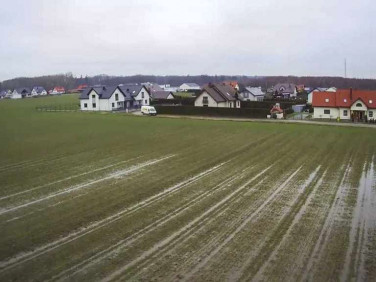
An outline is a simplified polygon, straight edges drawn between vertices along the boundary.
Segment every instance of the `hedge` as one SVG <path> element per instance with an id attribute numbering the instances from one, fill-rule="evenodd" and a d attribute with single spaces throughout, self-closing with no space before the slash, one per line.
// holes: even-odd
<path id="1" fill-rule="evenodd" d="M 270 114 L 270 109 L 250 108 L 228 108 L 206 107 L 182 106 L 155 106 L 156 110 L 158 114 L 184 115 L 212 116 L 240 117 L 253 118 L 266 118 L 266 116 Z"/>
<path id="2" fill-rule="evenodd" d="M 161 99 L 153 100 L 151 101 L 151 105 L 179 105 L 192 106 L 194 105 L 195 97 L 177 97 L 173 99 Z"/>
<path id="3" fill-rule="evenodd" d="M 279 103 L 281 108 L 284 109 L 291 108 L 292 105 L 299 104 L 296 102 L 288 101 L 284 101 L 273 100 L 269 101 L 241 101 L 241 107 L 244 108 L 259 108 L 270 109 L 277 103 Z"/>

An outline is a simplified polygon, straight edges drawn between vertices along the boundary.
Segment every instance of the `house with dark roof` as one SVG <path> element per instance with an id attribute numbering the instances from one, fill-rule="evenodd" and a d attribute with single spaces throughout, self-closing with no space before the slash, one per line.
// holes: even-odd
<path id="1" fill-rule="evenodd" d="M 104 111 L 125 110 L 150 104 L 150 96 L 147 90 L 144 86 L 140 85 L 120 85 L 118 86 L 101 86 L 89 87 L 85 89 L 80 95 L 80 102 L 81 110 L 88 111 Z"/>
<path id="2" fill-rule="evenodd" d="M 314 109 L 314 113 L 313 117 L 319 119 L 338 119 L 351 120 L 349 119 L 360 121 L 370 119 L 375 119 L 376 111 L 376 91 L 359 90 L 349 89 L 342 89 L 335 92 L 314 92 L 312 104 Z"/>
<path id="3" fill-rule="evenodd" d="M 153 100 L 169 99 L 173 99 L 175 98 L 173 92 L 171 91 L 153 91 L 151 94 Z"/>
<path id="4" fill-rule="evenodd" d="M 296 97 L 297 95 L 297 91 L 296 86 L 295 84 L 287 83 L 277 83 L 273 88 L 273 93 L 274 97 L 285 98 L 289 98 Z"/>
<path id="5" fill-rule="evenodd" d="M 9 90 L 2 90 L 0 93 L 0 99 L 9 98 L 11 98 L 12 92 L 12 91 L 8 89 Z"/>
<path id="6" fill-rule="evenodd" d="M 34 86 L 31 92 L 31 96 L 34 97 L 47 95 L 47 91 L 42 87 L 40 86 L 36 86 L 35 88 Z"/>
<path id="7" fill-rule="evenodd" d="M 234 108 L 240 108 L 240 101 L 238 98 L 237 90 L 231 86 L 220 83 L 213 84 L 209 84 L 204 86 L 202 92 L 195 100 L 194 106 L 199 107 L 213 107 Z"/>
<path id="8" fill-rule="evenodd" d="M 13 93 L 12 91 L 11 99 L 19 99 L 24 98 L 31 97 L 31 90 L 28 88 L 16 88 L 18 89 L 14 89 Z"/>
<path id="9" fill-rule="evenodd" d="M 261 87 L 252 87 L 240 85 L 239 95 L 239 99 L 240 99 L 243 101 L 263 101 L 265 97 L 265 92 L 262 91 Z"/>
<path id="10" fill-rule="evenodd" d="M 133 105 L 134 107 L 138 107 L 150 105 L 150 98 L 151 100 L 150 94 L 146 87 L 143 85 L 134 84 L 130 84 L 128 85 L 119 85 L 119 87 L 123 92 L 128 93 L 132 96 L 133 100 Z"/>
<path id="11" fill-rule="evenodd" d="M 201 88 L 198 84 L 194 83 L 183 83 L 183 84 L 179 86 L 179 91 L 187 91 L 196 90 L 200 90 Z"/>

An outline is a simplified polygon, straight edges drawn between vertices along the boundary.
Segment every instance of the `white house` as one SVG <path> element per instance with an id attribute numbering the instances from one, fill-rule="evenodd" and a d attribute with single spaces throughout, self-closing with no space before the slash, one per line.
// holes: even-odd
<path id="1" fill-rule="evenodd" d="M 80 104 L 81 110 L 88 111 L 104 111 L 125 110 L 150 104 L 150 96 L 148 92 L 144 86 L 138 85 L 121 85 L 117 86 L 111 86 L 109 87 L 105 86 L 91 87 L 87 88 L 81 93 L 80 98 Z"/>
<path id="2" fill-rule="evenodd" d="M 119 88 L 125 93 L 130 93 L 133 99 L 133 106 L 139 107 L 143 106 L 150 105 L 150 100 L 151 98 L 149 93 L 147 89 L 144 85 L 119 85 Z"/>
<path id="3" fill-rule="evenodd" d="M 10 90 L 2 90 L 0 93 L 0 98 L 2 99 L 7 98 L 11 98 L 12 94 L 12 91 Z"/>
<path id="4" fill-rule="evenodd" d="M 288 98 L 296 97 L 297 95 L 297 89 L 295 84 L 287 83 L 278 83 L 273 87 L 274 95 L 275 96 L 277 97 Z"/>
<path id="5" fill-rule="evenodd" d="M 183 83 L 183 84 L 179 86 L 179 90 L 182 91 L 199 90 L 202 88 L 197 84 L 195 83 Z"/>
<path id="6" fill-rule="evenodd" d="M 239 98 L 243 100 L 244 101 L 263 101 L 265 96 L 265 94 L 262 90 L 261 87 L 245 87 L 243 90 L 242 88 L 239 94 Z"/>
<path id="7" fill-rule="evenodd" d="M 194 106 L 199 107 L 213 107 L 234 108 L 240 108 L 240 100 L 237 99 L 237 90 L 232 87 L 228 85 L 220 84 L 207 84 L 203 89 L 200 95 L 199 94 L 195 100 Z"/>
<path id="8" fill-rule="evenodd" d="M 315 92 L 336 92 L 337 90 L 337 88 L 335 87 L 326 88 L 318 87 L 313 89 L 308 93 L 307 104 L 312 104 L 312 98 Z"/>
<path id="9" fill-rule="evenodd" d="M 13 93 L 12 91 L 11 99 L 20 99 L 24 98 L 31 97 L 31 92 L 29 88 L 16 88 L 18 89 L 14 89 Z"/>
<path id="10" fill-rule="evenodd" d="M 341 118 L 339 119 L 362 121 L 368 119 L 375 119 L 376 111 L 376 91 L 355 90 L 349 89 L 344 90 L 338 90 L 335 92 L 314 92 L 312 105 L 314 109 L 314 113 L 313 117 L 319 119 L 334 119 Z"/>
<path id="11" fill-rule="evenodd" d="M 47 95 L 47 91 L 42 87 L 40 86 L 36 86 L 35 88 L 34 86 L 31 92 L 31 96 L 34 97 L 39 96 L 43 96 Z"/>

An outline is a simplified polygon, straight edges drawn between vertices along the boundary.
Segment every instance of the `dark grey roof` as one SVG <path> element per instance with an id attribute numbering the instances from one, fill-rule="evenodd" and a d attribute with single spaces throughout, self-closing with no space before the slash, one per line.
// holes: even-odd
<path id="1" fill-rule="evenodd" d="M 151 94 L 153 99 L 167 99 L 167 97 L 171 94 L 173 96 L 174 96 L 172 92 L 170 91 L 153 91 Z"/>
<path id="2" fill-rule="evenodd" d="M 125 100 L 132 100 L 132 95 L 131 97 L 130 93 L 124 92 L 122 90 L 119 86 L 96 86 L 94 87 L 89 87 L 85 89 L 84 90 L 81 94 L 79 99 L 88 99 L 89 97 L 89 93 L 93 90 L 99 95 L 99 99 L 109 99 L 117 88 L 119 89 L 121 93 L 125 96 Z"/>
<path id="3" fill-rule="evenodd" d="M 37 86 L 32 89 L 34 90 L 39 94 L 44 91 L 47 91 L 41 86 Z"/>
<path id="4" fill-rule="evenodd" d="M 215 84 L 210 84 L 203 87 L 203 91 L 205 91 L 218 103 L 219 102 L 234 101 L 237 99 L 235 97 L 236 91 L 234 88 L 228 85 L 225 85 L 217 83 Z"/>
<path id="5" fill-rule="evenodd" d="M 28 88 L 17 88 L 16 91 L 17 93 L 22 94 L 30 94 L 31 92 L 32 91 Z"/>
<path id="6" fill-rule="evenodd" d="M 148 93 L 148 91 L 145 86 L 141 85 L 137 85 L 133 84 L 134 85 L 127 84 L 129 85 L 119 85 L 119 87 L 124 93 L 128 93 L 133 97 L 137 96 L 137 95 L 142 89 L 143 87 Z"/>
<path id="7" fill-rule="evenodd" d="M 287 83 L 279 83 L 274 86 L 274 91 L 276 91 L 286 93 L 294 93 L 296 88 L 296 86 L 295 84 Z M 283 91 L 281 90 L 284 89 Z"/>

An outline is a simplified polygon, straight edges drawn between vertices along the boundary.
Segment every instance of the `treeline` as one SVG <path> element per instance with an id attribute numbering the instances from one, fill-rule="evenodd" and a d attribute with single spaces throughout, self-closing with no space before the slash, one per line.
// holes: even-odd
<path id="1" fill-rule="evenodd" d="M 116 76 L 100 75 L 89 77 L 74 77 L 71 73 L 63 74 L 35 77 L 23 77 L 6 80 L 0 83 L 0 89 L 13 89 L 23 87 L 43 86 L 47 90 L 51 89 L 56 86 L 62 86 L 66 89 L 75 89 L 79 84 L 98 85 L 114 85 L 129 83 L 154 82 L 160 84 L 169 84 L 173 86 L 178 86 L 186 82 L 193 82 L 202 85 L 211 82 L 215 83 L 227 80 L 235 80 L 246 85 L 253 86 L 260 86 L 265 90 L 278 83 L 285 83 L 302 84 L 311 87 L 329 87 L 333 86 L 339 88 L 347 88 L 376 90 L 376 79 L 364 79 L 336 77 L 318 77 L 306 76 L 302 77 L 292 76 L 233 76 L 219 75 L 211 76 L 207 75 L 187 76 L 163 76 L 145 75 L 123 76 Z"/>

